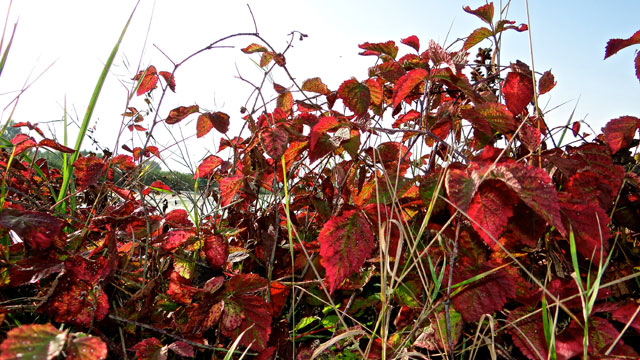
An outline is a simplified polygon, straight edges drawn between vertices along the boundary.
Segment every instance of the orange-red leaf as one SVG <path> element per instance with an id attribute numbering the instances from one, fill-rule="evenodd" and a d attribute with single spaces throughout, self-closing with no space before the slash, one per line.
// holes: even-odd
<path id="1" fill-rule="evenodd" d="M 194 175 L 193 179 L 204 178 L 209 177 L 217 167 L 223 163 L 223 160 L 219 157 L 214 155 L 210 155 L 202 161 L 202 162 L 198 167 Z"/>
<path id="2" fill-rule="evenodd" d="M 503 86 L 503 92 L 507 108 L 515 115 L 521 114 L 525 110 L 527 106 L 533 99 L 534 91 L 531 77 L 518 72 L 510 72 L 505 79 Z"/>
<path id="3" fill-rule="evenodd" d="M 12 138 L 11 143 L 15 146 L 14 157 L 18 155 L 29 148 L 37 146 L 36 141 L 31 137 L 23 133 L 19 133 Z"/>
<path id="4" fill-rule="evenodd" d="M 58 330 L 51 324 L 36 324 L 32 325 L 22 325 L 7 331 L 6 338 L 0 345 L 0 360 L 25 359 L 45 359 L 49 360 L 54 359 L 62 352 L 68 335 L 68 330 Z"/>
<path id="5" fill-rule="evenodd" d="M 494 240 L 498 238 L 506 229 L 507 222 L 513 214 L 513 208 L 517 200 L 512 191 L 508 189 L 504 183 L 495 180 L 491 181 L 484 181 L 469 204 L 468 214 L 470 218 L 474 220 L 472 224 L 475 230 L 489 246 L 495 249 L 497 245 Z"/>
<path id="6" fill-rule="evenodd" d="M 194 113 L 199 111 L 198 105 L 193 105 L 188 107 L 182 106 L 178 107 L 170 111 L 168 118 L 165 120 L 167 124 L 175 124 L 181 121 L 188 116 Z"/>
<path id="7" fill-rule="evenodd" d="M 273 53 L 269 51 L 265 51 L 262 55 L 259 63 L 260 67 L 265 67 L 269 65 L 269 64 L 273 59 L 274 55 Z"/>
<path id="8" fill-rule="evenodd" d="M 338 90 L 338 97 L 343 100 L 345 105 L 359 117 L 367 112 L 370 102 L 370 95 L 369 88 L 364 84 L 354 79 L 350 79 L 342 83 Z"/>
<path id="9" fill-rule="evenodd" d="M 304 81 L 301 88 L 304 91 L 308 91 L 324 95 L 328 95 L 330 92 L 328 88 L 322 81 L 319 77 L 314 77 L 316 78 L 311 78 Z"/>
<path id="10" fill-rule="evenodd" d="M 346 210 L 342 215 L 333 217 L 325 224 L 320 232 L 318 239 L 320 243 L 320 254 L 322 257 L 322 263 L 326 270 L 326 274 L 329 284 L 330 292 L 335 291 L 342 282 L 348 277 L 359 270 L 371 253 L 374 247 L 374 235 L 369 224 L 364 216 L 357 210 Z"/>
<path id="11" fill-rule="evenodd" d="M 159 75 L 163 77 L 164 81 L 166 82 L 168 87 L 173 91 L 171 92 L 175 92 L 176 85 L 174 76 L 170 73 L 166 71 L 161 71 L 160 70 Z"/>
<path id="12" fill-rule="evenodd" d="M 416 86 L 427 78 L 428 74 L 427 70 L 421 69 L 413 69 L 398 79 L 393 93 L 392 102 L 394 108 L 398 106 L 405 98 Z"/>
<path id="13" fill-rule="evenodd" d="M 640 44 L 640 30 L 639 30 L 630 37 L 626 39 L 610 39 L 607 44 L 605 54 L 604 60 L 605 59 L 615 54 L 619 51 L 629 46 L 636 44 Z"/>
<path id="14" fill-rule="evenodd" d="M 411 47 L 415 49 L 417 53 L 418 52 L 419 52 L 420 47 L 420 43 L 418 37 L 414 35 L 413 35 L 401 40 L 401 44 L 402 43 Z"/>
<path id="15" fill-rule="evenodd" d="M 391 40 L 383 43 L 372 43 L 366 42 L 362 44 L 358 45 L 358 47 L 364 50 L 360 55 L 375 55 L 373 56 L 387 55 L 394 59 L 395 59 L 399 48 L 395 44 L 395 42 Z"/>
<path id="16" fill-rule="evenodd" d="M 507 108 L 505 105 L 498 103 L 481 103 L 470 109 L 463 111 L 462 114 L 475 125 L 487 122 L 492 130 L 505 134 L 516 130 L 517 126 L 512 113 Z"/>
<path id="17" fill-rule="evenodd" d="M 213 127 L 213 123 L 211 119 L 210 113 L 205 113 L 207 114 L 202 114 L 198 117 L 197 122 L 196 131 L 197 129 L 197 138 L 200 138 L 206 135 Z"/>
<path id="18" fill-rule="evenodd" d="M 241 49 L 241 51 L 248 54 L 258 52 L 263 52 L 268 51 L 267 48 L 261 45 L 254 43 L 251 44 L 245 48 Z"/>
<path id="19" fill-rule="evenodd" d="M 469 6 L 466 6 L 462 9 L 466 12 L 472 14 L 476 16 L 488 24 L 491 25 L 493 19 L 494 13 L 494 7 L 492 1 L 491 3 L 481 6 L 476 9 L 472 10 Z"/>
<path id="20" fill-rule="evenodd" d="M 230 204 L 235 196 L 241 188 L 243 180 L 243 176 L 238 175 L 238 176 L 225 177 L 220 180 L 220 187 L 221 205 L 226 206 Z"/>
<path id="21" fill-rule="evenodd" d="M 140 81 L 136 94 L 139 96 L 148 92 L 155 88 L 158 80 L 158 75 L 155 66 L 151 65 L 147 69 L 144 73 L 144 77 Z"/>
<path id="22" fill-rule="evenodd" d="M 603 129 L 602 129 L 605 141 L 611 150 L 613 155 L 621 149 L 629 146 L 635 135 L 636 131 L 640 126 L 640 119 L 632 116 L 624 116 L 619 118 L 613 119 L 608 122 Z"/>
<path id="23" fill-rule="evenodd" d="M 328 139 L 327 131 L 334 129 L 340 126 L 340 123 L 333 117 L 322 117 L 312 129 L 310 134 L 309 151 L 309 158 L 312 163 L 321 158 L 335 148 Z"/>
<path id="24" fill-rule="evenodd" d="M 107 358 L 107 345 L 100 338 L 92 336 L 80 336 L 76 333 L 73 339 L 69 344 L 67 350 L 67 359 L 72 360 L 102 360 Z"/>
<path id="25" fill-rule="evenodd" d="M 291 93 L 292 92 L 286 91 L 278 96 L 276 102 L 276 106 L 280 109 L 286 113 L 290 112 L 293 106 L 293 97 Z"/>
<path id="26" fill-rule="evenodd" d="M 75 152 L 75 150 L 62 145 L 51 139 L 42 139 L 38 144 L 38 146 L 42 146 L 46 147 L 65 153 L 71 153 Z"/>
<path id="27" fill-rule="evenodd" d="M 83 190 L 97 182 L 104 173 L 105 167 L 103 160 L 94 156 L 82 157 L 77 159 L 74 163 L 74 175 L 76 178 L 76 185 L 79 190 Z"/>
<path id="28" fill-rule="evenodd" d="M 165 184 L 160 180 L 156 180 L 145 189 L 142 192 L 143 195 L 148 195 L 153 191 L 157 191 L 160 189 L 165 190 L 171 192 L 171 190 L 169 186 Z"/>

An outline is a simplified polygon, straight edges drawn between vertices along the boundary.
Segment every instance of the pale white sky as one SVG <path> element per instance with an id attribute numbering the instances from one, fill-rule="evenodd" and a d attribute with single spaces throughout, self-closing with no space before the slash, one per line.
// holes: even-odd
<path id="1" fill-rule="evenodd" d="M 424 48 L 430 39 L 449 44 L 483 25 L 480 20 L 462 11 L 464 4 L 476 8 L 486 2 L 477 0 L 349 1 L 281 1 L 142 0 L 117 56 L 93 117 L 94 134 L 102 146 L 113 149 L 125 106 L 126 86 L 140 64 L 143 69 L 152 64 L 160 70 L 171 70 L 171 64 L 155 46 L 177 61 L 212 42 L 229 34 L 254 31 L 246 3 L 251 5 L 261 35 L 277 49 L 283 49 L 292 29 L 310 35 L 303 42 L 296 41 L 287 56 L 287 66 L 299 82 L 318 75 L 333 90 L 352 76 L 363 81 L 375 58 L 358 56 L 359 43 L 395 40 L 402 54 L 411 50 L 398 42 L 402 38 L 417 34 Z M 65 97 L 72 118 L 81 119 L 101 70 L 135 3 L 130 0 L 95 1 L 91 0 L 14 0 L 9 17 L 9 31 L 19 18 L 18 28 L 5 70 L 0 77 L 1 122 L 7 121 L 11 108 L 5 108 L 28 79 L 32 80 L 54 62 L 53 66 L 23 94 L 13 117 L 14 121 L 39 122 L 45 133 L 49 127 L 62 140 L 62 127 L 44 124 L 62 118 Z M 640 84 L 634 75 L 634 49 L 626 49 L 603 62 L 605 42 L 612 37 L 627 38 L 639 29 L 640 2 L 633 0 L 622 1 L 534 0 L 529 2 L 536 71 L 552 70 L 559 85 L 540 101 L 548 109 L 569 102 L 546 116 L 551 126 L 565 123 L 580 96 L 574 120 L 584 119 L 598 131 L 609 119 L 625 115 L 639 116 Z M 260 81 L 260 73 L 250 59 L 259 57 L 242 54 L 239 49 L 257 40 L 252 38 L 240 38 L 225 44 L 236 48 L 212 50 L 187 62 L 176 74 L 177 93 L 170 93 L 159 113 L 164 118 L 174 106 L 198 104 L 201 108 L 227 112 L 231 117 L 231 137 L 243 123 L 239 111 L 250 92 L 250 87 L 236 79 L 237 69 L 247 78 Z M 502 64 L 519 59 L 531 65 L 528 33 L 508 32 L 504 38 Z M 215 130 L 202 139 L 191 138 L 187 141 L 191 164 L 197 164 L 207 151 L 216 151 L 220 136 Z M 513 1 L 507 18 L 521 24 L 527 22 L 524 0 Z M 182 134 L 173 126 L 170 132 L 177 137 L 195 135 L 195 115 L 182 125 Z M 164 145 L 172 144 L 168 129 L 159 128 L 155 136 Z M 287 87 L 291 85 L 283 73 L 275 71 L 275 81 Z M 136 97 L 131 104 L 141 110 L 146 107 L 142 97 Z M 0 4 L 0 15 L 4 21 L 8 4 L 7 0 Z M 125 129 L 122 141 L 131 145 L 131 133 Z M 72 127 L 70 144 L 76 142 Z M 83 147 L 92 148 L 86 139 Z"/>

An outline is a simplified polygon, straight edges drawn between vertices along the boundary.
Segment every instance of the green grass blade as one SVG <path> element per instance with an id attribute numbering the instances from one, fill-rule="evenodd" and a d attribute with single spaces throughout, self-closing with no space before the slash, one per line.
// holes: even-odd
<path id="1" fill-rule="evenodd" d="M 0 60 L 0 75 L 2 74 L 8 55 L 10 49 L 14 38 L 15 33 L 17 26 L 17 22 L 14 26 L 11 37 L 4 51 L 1 59 Z"/>
<path id="2" fill-rule="evenodd" d="M 63 175 L 63 180 L 60 192 L 56 201 L 60 202 L 65 196 L 72 176 L 73 168 L 73 164 L 79 156 L 82 143 L 86 134 L 90 121 L 101 91 L 112 64 L 122 41 L 139 3 L 138 1 L 122 31 L 120 36 L 111 53 L 107 61 L 99 78 L 91 98 L 81 126 L 80 131 L 76 140 L 75 151 L 69 161 L 69 165 Z M 62 203 L 58 208 L 61 208 Z"/>

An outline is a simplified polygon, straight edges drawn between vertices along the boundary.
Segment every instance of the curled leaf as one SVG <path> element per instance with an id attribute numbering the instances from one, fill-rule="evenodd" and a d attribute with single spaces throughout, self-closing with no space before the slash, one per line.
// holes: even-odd
<path id="1" fill-rule="evenodd" d="M 188 107 L 182 106 L 178 107 L 170 111 L 169 115 L 166 120 L 165 120 L 167 124 L 175 124 L 181 121 L 188 116 L 194 113 L 199 111 L 199 107 L 197 105 L 187 106 Z"/>

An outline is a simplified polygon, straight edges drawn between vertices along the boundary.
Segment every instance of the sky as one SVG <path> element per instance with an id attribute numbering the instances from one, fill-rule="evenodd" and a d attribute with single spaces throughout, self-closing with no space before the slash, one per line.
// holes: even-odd
<path id="1" fill-rule="evenodd" d="M 285 48 L 292 30 L 309 35 L 302 41 L 296 40 L 287 54 L 287 67 L 299 83 L 310 77 L 319 77 L 333 90 L 350 77 L 366 80 L 368 67 L 374 64 L 376 58 L 359 56 L 358 43 L 395 40 L 403 54 L 412 50 L 400 43 L 400 39 L 416 34 L 424 48 L 431 39 L 447 46 L 485 24 L 461 9 L 466 5 L 475 8 L 486 3 L 480 0 L 344 1 L 262 0 L 246 1 L 190 0 L 178 2 L 170 0 L 141 0 L 109 74 L 90 124 L 91 134 L 101 146 L 113 150 L 116 143 L 140 146 L 140 140 L 127 130 L 120 130 L 131 80 L 138 70 L 154 65 L 160 70 L 172 71 L 168 58 L 179 61 L 214 41 L 230 34 L 255 31 L 248 5 L 251 9 L 261 36 L 277 49 Z M 135 4 L 132 0 L 91 1 L 83 0 L 14 0 L 8 16 L 8 33 L 17 21 L 16 35 L 4 70 L 0 77 L 0 120 L 30 121 L 61 141 L 63 137 L 62 119 L 65 101 L 70 120 L 81 121 L 101 71 Z M 639 46 L 626 49 L 603 61 L 606 42 L 611 38 L 627 38 L 640 28 L 637 17 L 640 12 L 640 1 L 550 0 L 533 0 L 529 2 L 530 32 L 536 72 L 551 70 L 559 84 L 549 93 L 542 96 L 540 102 L 550 126 L 565 125 L 575 107 L 574 120 L 583 120 L 597 132 L 611 119 L 626 115 L 640 116 L 640 83 L 634 73 L 633 57 Z M 243 124 L 240 111 L 252 89 L 238 77 L 258 82 L 262 74 L 254 63 L 259 57 L 244 54 L 239 50 L 257 39 L 243 36 L 223 43 L 227 47 L 210 50 L 189 60 L 176 73 L 177 93 L 169 93 L 158 113 L 162 119 L 175 106 L 197 104 L 207 111 L 223 111 L 231 116 L 230 136 L 235 136 Z M 180 127 L 158 128 L 154 134 L 166 158 L 179 157 L 193 166 L 209 153 L 216 153 L 221 135 L 214 131 L 199 140 L 195 138 L 195 116 L 191 116 Z M 528 34 L 513 32 L 504 34 L 501 60 L 504 65 L 519 60 L 532 65 Z M 505 18 L 527 24 L 526 0 L 511 1 Z M 277 68 L 272 79 L 286 88 L 292 85 L 282 70 Z M 129 105 L 141 110 L 148 108 L 143 97 L 134 97 Z M 21 96 L 13 114 L 13 100 L 26 83 L 31 85 Z M 68 144 L 74 144 L 77 126 L 70 124 Z M 0 7 L 1 20 L 6 19 L 9 1 L 5 0 Z M 82 148 L 96 151 L 96 146 L 86 139 Z M 508 1 L 495 1 L 496 10 Z"/>

